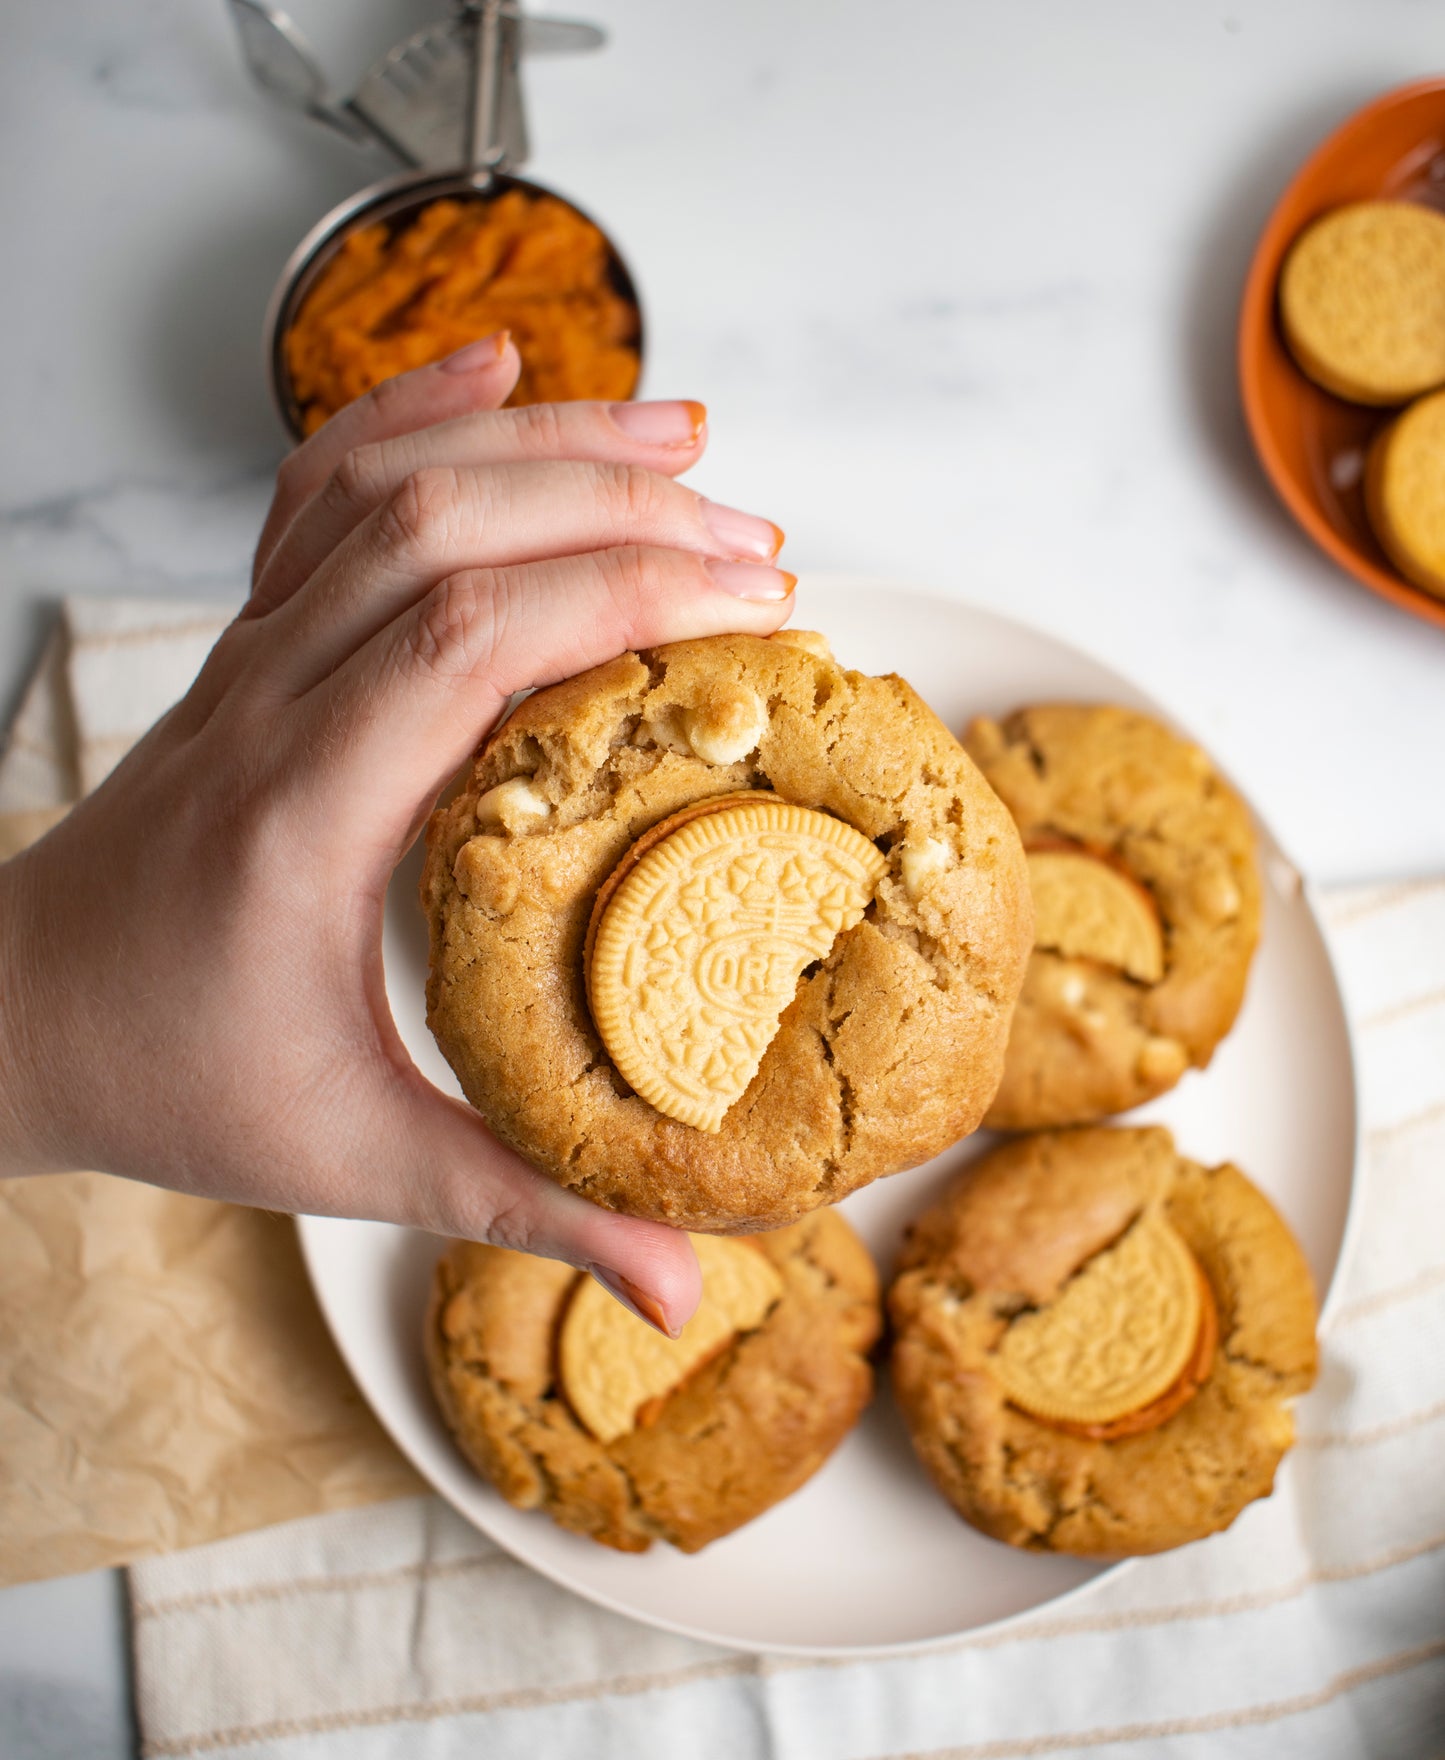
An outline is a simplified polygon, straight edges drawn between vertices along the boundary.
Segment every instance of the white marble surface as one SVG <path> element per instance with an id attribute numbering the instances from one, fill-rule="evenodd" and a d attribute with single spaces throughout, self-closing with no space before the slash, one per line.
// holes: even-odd
<path id="1" fill-rule="evenodd" d="M 649 391 L 707 400 L 716 437 L 700 485 L 787 526 L 793 565 L 889 573 L 1024 615 L 1093 647 L 1176 707 L 1245 783 L 1304 867 L 1325 881 L 1427 872 L 1445 867 L 1445 818 L 1429 764 L 1445 746 L 1445 635 L 1373 599 L 1311 550 L 1275 504 L 1248 452 L 1234 390 L 1231 331 L 1252 241 L 1289 171 L 1318 136 L 1374 91 L 1439 68 L 1445 48 L 1436 11 L 1407 0 L 1243 0 L 1163 7 L 1146 0 L 867 3 L 855 0 L 734 0 L 726 7 L 653 0 L 578 2 L 614 32 L 603 58 L 534 65 L 528 78 L 536 174 L 594 210 L 629 252 L 649 307 Z M 281 445 L 259 374 L 259 318 L 275 272 L 308 224 L 375 173 L 355 151 L 271 107 L 246 84 L 220 0 L 71 0 L 8 6 L 0 94 L 3 357 L 0 361 L 0 713 L 9 711 L 54 599 L 66 591 L 221 592 L 240 584 Z M 0 1594 L 0 1747 L 15 1756 L 127 1752 L 119 1603 L 112 1579 Z M 293 10 L 344 85 L 380 49 L 439 10 L 441 0 L 294 0 Z M 84 1727 L 43 1711 L 50 1701 L 86 1706 Z"/>

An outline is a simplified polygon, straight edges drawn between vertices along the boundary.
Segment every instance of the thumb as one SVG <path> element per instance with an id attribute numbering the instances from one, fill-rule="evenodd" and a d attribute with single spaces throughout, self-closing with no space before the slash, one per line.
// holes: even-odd
<path id="1" fill-rule="evenodd" d="M 477 1240 L 570 1263 L 589 1273 L 643 1320 L 674 1338 L 695 1311 L 701 1294 L 701 1273 L 688 1235 L 664 1225 L 607 1211 L 548 1180 L 498 1141 L 472 1109 L 432 1087 L 417 1071 L 396 1136 L 405 1147 L 406 1168 L 388 1188 L 406 1196 L 398 1219 L 449 1236 Z"/>

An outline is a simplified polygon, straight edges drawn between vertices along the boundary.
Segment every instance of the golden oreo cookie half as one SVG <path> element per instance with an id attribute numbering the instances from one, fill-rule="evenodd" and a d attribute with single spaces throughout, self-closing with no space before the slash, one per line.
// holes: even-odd
<path id="1" fill-rule="evenodd" d="M 1109 1425 L 1154 1406 L 1180 1379 L 1195 1353 L 1204 1304 L 1196 1265 L 1180 1236 L 1157 1214 L 1145 1214 L 1111 1247 L 1091 1258 L 1054 1301 L 1019 1318 L 1006 1331 L 996 1357 L 996 1373 L 1011 1403 L 1045 1421 L 1087 1426 Z"/>
<path id="2" fill-rule="evenodd" d="M 597 923 L 587 975 L 589 999 L 599 1035 L 620 1074 L 650 1105 L 673 1119 L 713 1133 L 750 1082 L 806 967 L 826 957 L 838 935 L 859 922 L 889 864 L 874 845 L 850 826 L 826 814 L 774 799 L 736 803 L 683 824 L 648 850 L 619 884 Z"/>
<path id="3" fill-rule="evenodd" d="M 1164 976 L 1164 945 L 1159 913 L 1147 891 L 1107 860 L 1081 848 L 1047 845 L 1028 847 L 1027 862 L 1035 910 L 1035 946 L 1056 951 L 1065 958 L 1086 958 L 1119 970 L 1141 983 L 1156 983 Z"/>
<path id="4" fill-rule="evenodd" d="M 609 1444 L 645 1423 L 648 1412 L 738 1335 L 756 1330 L 783 1292 L 782 1280 L 770 1260 L 748 1241 L 699 1235 L 692 1237 L 702 1273 L 702 1296 L 698 1309 L 675 1340 L 668 1338 L 624 1308 L 591 1277 L 579 1281 L 565 1313 L 558 1337 L 558 1365 L 562 1388 L 578 1418 L 598 1441 Z"/>
<path id="5" fill-rule="evenodd" d="M 659 843 L 686 824 L 739 803 L 753 804 L 778 798 L 766 791 L 740 791 L 705 798 L 692 803 L 653 826 L 632 845 L 599 890 L 590 913 L 584 947 L 584 971 L 589 973 L 598 926 L 617 889 L 645 855 Z"/>

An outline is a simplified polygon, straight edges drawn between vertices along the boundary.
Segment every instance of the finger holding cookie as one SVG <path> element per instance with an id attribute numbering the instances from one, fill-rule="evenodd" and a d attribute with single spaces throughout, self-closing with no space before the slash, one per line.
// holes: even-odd
<path id="1" fill-rule="evenodd" d="M 585 531 L 590 502 L 593 524 L 615 521 L 620 496 L 633 518 L 668 509 L 706 513 L 709 522 L 698 530 L 673 522 L 689 545 L 716 553 L 771 558 L 782 539 L 772 523 L 712 504 L 691 493 L 666 494 L 666 486 L 697 462 L 706 443 L 706 410 L 691 400 L 645 405 L 575 405 L 555 410 L 541 404 L 446 422 L 436 428 L 353 446 L 316 491 L 308 496 L 271 547 L 256 582 L 253 604 L 267 609 L 288 597 L 350 534 L 393 501 L 417 474 L 464 472 L 486 496 L 491 519 L 503 537 L 516 537 L 513 559 L 554 555 L 593 546 L 570 531 Z M 532 517 L 530 532 L 520 522 L 529 509 L 513 504 L 536 480 L 560 479 L 561 487 L 547 511 L 564 523 L 554 531 Z"/>
<path id="2" fill-rule="evenodd" d="M 521 358 L 505 331 L 471 344 L 441 361 L 383 381 L 338 412 L 282 462 L 274 498 L 258 543 L 252 576 L 260 606 L 269 609 L 286 590 L 276 579 L 261 585 L 279 543 L 301 513 L 321 497 L 335 515 L 334 542 L 412 471 L 436 464 L 475 467 L 570 458 L 643 465 L 668 475 L 682 474 L 700 459 L 707 442 L 706 409 L 691 399 L 632 404 L 539 404 L 508 410 L 501 408 L 517 383 Z"/>

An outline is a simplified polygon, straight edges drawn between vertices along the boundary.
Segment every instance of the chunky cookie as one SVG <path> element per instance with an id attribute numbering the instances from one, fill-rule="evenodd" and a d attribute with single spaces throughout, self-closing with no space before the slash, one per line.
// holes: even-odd
<path id="1" fill-rule="evenodd" d="M 784 1224 L 881 1176 L 924 1161 L 976 1127 L 998 1084 L 1010 1017 L 1026 966 L 1033 924 L 1023 854 L 1013 822 L 956 740 L 903 680 L 847 672 L 808 631 L 773 638 L 719 637 L 629 655 L 527 698 L 485 745 L 461 794 L 431 821 L 422 893 L 431 928 L 429 1022 L 465 1093 L 498 1135 L 547 1175 L 604 1206 L 706 1233 L 744 1232 Z"/>
<path id="2" fill-rule="evenodd" d="M 1130 1108 L 1174 1086 L 1189 1066 L 1204 1067 L 1237 1016 L 1259 930 L 1260 888 L 1249 813 L 1203 752 L 1144 715 L 1112 706 L 1048 705 L 1020 710 L 1002 722 L 975 720 L 964 744 L 1014 816 L 1025 843 L 1036 914 L 1035 945 L 1010 1037 L 1002 1083 L 984 1121 L 993 1128 L 1016 1129 L 1089 1122 Z"/>
<path id="3" fill-rule="evenodd" d="M 1208 1168 L 1180 1156 L 1166 1130 L 1093 1128 L 1044 1133 L 1013 1140 L 975 1164 L 910 1233 L 888 1301 L 895 1329 L 892 1382 L 921 1460 L 944 1495 L 975 1527 L 1016 1546 L 1100 1557 L 1157 1552 L 1228 1527 L 1246 1503 L 1270 1493 L 1277 1466 L 1294 1439 L 1288 1401 L 1311 1386 L 1316 1371 L 1315 1302 L 1310 1275 L 1297 1242 L 1264 1195 L 1231 1164 Z"/>
<path id="4" fill-rule="evenodd" d="M 468 1461 L 516 1507 L 543 1509 L 562 1526 L 624 1551 L 642 1551 L 659 1538 L 691 1553 L 747 1522 L 801 1486 L 847 1434 L 871 1396 L 872 1376 L 866 1354 L 879 1333 L 877 1272 L 861 1242 L 838 1214 L 823 1210 L 786 1229 L 756 1238 L 695 1237 L 705 1281 L 702 1305 L 677 1341 L 668 1341 L 613 1300 L 591 1278 L 557 1262 L 474 1243 L 454 1242 L 437 1266 L 424 1341 L 432 1382 L 444 1415 Z"/>
<path id="5" fill-rule="evenodd" d="M 1445 382 L 1445 216 L 1418 203 L 1374 200 L 1342 206 L 1311 224 L 1291 247 L 1280 277 L 1279 303 L 1282 326 L 1291 351 L 1304 373 L 1327 390 L 1352 401 L 1373 405 L 1398 404 Z"/>
<path id="6" fill-rule="evenodd" d="M 1445 599 L 1445 394 L 1444 390 L 1415 402 L 1377 435 L 1370 448 L 1365 479 L 1366 506 L 1372 528 L 1383 549 L 1405 577 L 1438 598 Z"/>

